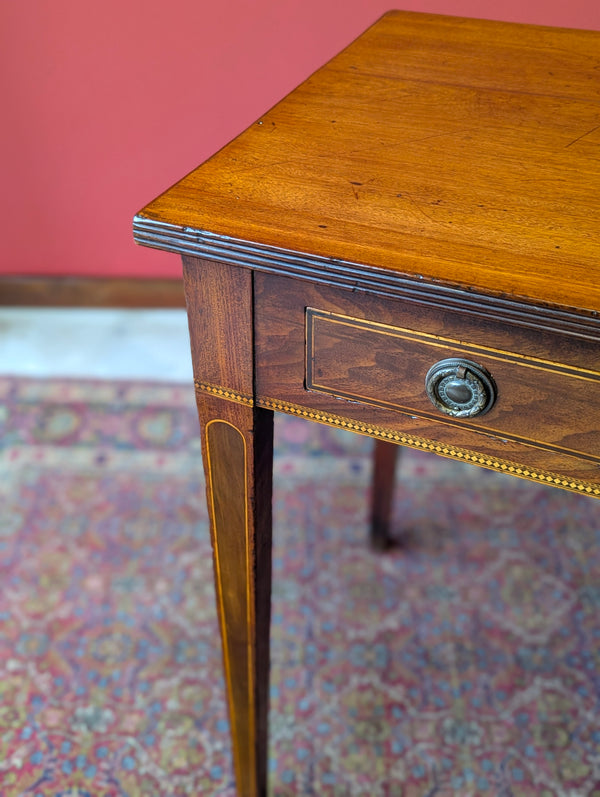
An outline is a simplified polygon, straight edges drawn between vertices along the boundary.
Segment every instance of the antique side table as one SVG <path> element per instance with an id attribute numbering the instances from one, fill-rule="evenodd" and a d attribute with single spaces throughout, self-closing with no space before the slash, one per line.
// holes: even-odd
<path id="1" fill-rule="evenodd" d="M 600 492 L 600 34 L 392 11 L 220 152 L 142 210 L 134 220 L 136 242 L 182 254 L 214 554 L 214 564 L 238 792 L 249 797 L 266 794 L 266 768 L 270 590 L 272 415 L 274 410 L 349 429 L 389 443 L 411 446 L 592 496 Z"/>

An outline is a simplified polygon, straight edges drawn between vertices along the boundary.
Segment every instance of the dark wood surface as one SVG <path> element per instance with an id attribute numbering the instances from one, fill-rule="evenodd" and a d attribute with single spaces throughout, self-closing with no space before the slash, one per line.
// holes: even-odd
<path id="1" fill-rule="evenodd" d="M 182 279 L 90 278 L 78 277 L 14 276 L 0 276 L 0 305 L 9 306 L 86 307 L 157 308 L 184 308 L 185 304 Z"/>
<path id="2" fill-rule="evenodd" d="M 255 274 L 255 338 L 257 351 L 256 400 L 262 406 L 295 414 L 448 456 L 592 495 L 600 495 L 600 408 L 599 404 L 600 352 L 599 342 L 563 332 L 538 330 L 472 318 L 447 310 L 381 298 L 265 274 Z M 481 417 L 459 420 L 443 415 L 432 406 L 425 392 L 425 378 L 428 368 L 441 358 L 465 355 L 488 367 L 498 384 L 498 398 L 492 410 Z M 308 326 L 312 308 L 351 321 L 333 325 L 315 336 Z"/>
<path id="3" fill-rule="evenodd" d="M 205 263 L 200 269 L 194 261 L 184 263 L 184 277 L 196 385 L 229 384 L 237 396 L 246 395 L 246 401 L 233 401 L 217 391 L 198 390 L 198 404 L 214 560 L 215 582 L 220 623 L 236 778 L 239 794 L 245 797 L 265 797 L 267 773 L 267 739 L 271 570 L 271 513 L 273 434 L 273 413 L 253 406 L 252 273 Z"/>
<path id="4" fill-rule="evenodd" d="M 327 258 L 321 269 L 351 274 L 354 266 L 366 266 L 436 286 L 466 287 L 477 293 L 590 312 L 600 311 L 600 214 L 599 103 L 600 32 L 556 29 L 392 11 L 224 149 L 145 208 L 135 223 L 139 242 L 205 256 L 262 260 L 263 265 L 300 271 L 315 265 L 315 257 Z M 281 250 L 294 251 L 293 264 Z"/>
<path id="5" fill-rule="evenodd" d="M 449 421 L 430 401 L 424 389 L 426 375 L 434 364 L 445 358 L 465 358 L 484 367 L 493 377 L 498 387 L 498 397 L 490 412 L 475 418 L 451 419 L 453 425 L 558 450 L 584 455 L 600 463 L 600 430 L 597 421 L 600 416 L 600 366 L 583 358 L 578 368 L 556 360 L 556 352 L 549 348 L 542 356 L 533 357 L 494 345 L 500 335 L 491 333 L 487 346 L 477 346 L 463 341 L 460 323 L 437 330 L 435 334 L 423 333 L 422 317 L 409 314 L 401 303 L 397 310 L 397 324 L 384 325 L 360 317 L 309 309 L 306 318 L 308 340 L 306 385 L 308 389 L 384 407 L 431 420 Z"/>
<path id="6" fill-rule="evenodd" d="M 370 524 L 370 539 L 371 547 L 377 551 L 384 551 L 390 546 L 392 538 L 391 529 L 395 483 L 396 466 L 401 449 L 399 445 L 380 439 L 376 439 L 374 449 L 372 485 Z"/>

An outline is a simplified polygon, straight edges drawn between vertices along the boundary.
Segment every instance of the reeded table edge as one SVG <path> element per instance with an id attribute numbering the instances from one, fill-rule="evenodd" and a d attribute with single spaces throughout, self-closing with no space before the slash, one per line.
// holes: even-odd
<path id="1" fill-rule="evenodd" d="M 133 227 L 135 243 L 185 256 L 191 256 L 234 265 L 259 271 L 357 291 L 362 291 L 389 298 L 395 298 L 435 307 L 441 310 L 455 310 L 484 318 L 594 341 L 600 341 L 600 314 L 594 311 L 575 312 L 556 306 L 538 305 L 436 283 L 419 277 L 411 278 L 393 271 L 255 243 L 188 227 L 184 227 L 148 218 L 139 213 L 134 218 Z"/>

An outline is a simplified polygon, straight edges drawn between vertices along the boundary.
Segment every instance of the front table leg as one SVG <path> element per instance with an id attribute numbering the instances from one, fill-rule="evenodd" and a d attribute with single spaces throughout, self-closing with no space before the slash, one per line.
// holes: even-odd
<path id="1" fill-rule="evenodd" d="M 238 793 L 244 797 L 263 797 L 266 793 L 267 769 L 267 725 L 269 674 L 269 646 L 271 567 L 271 517 L 273 412 L 208 398 L 198 401 L 213 549 L 217 601 L 221 630 L 235 770 Z"/>
<path id="2" fill-rule="evenodd" d="M 263 797 L 266 793 L 267 765 L 267 723 L 269 676 L 269 637 L 271 578 L 271 482 L 273 447 L 273 412 L 237 406 L 227 402 L 208 399 L 199 406 L 208 505 L 210 520 L 217 601 L 222 641 L 234 763 L 238 793 L 244 797 Z"/>
<path id="3" fill-rule="evenodd" d="M 183 257 L 184 279 L 203 453 L 213 549 L 217 605 L 221 630 L 237 790 L 240 797 L 265 797 L 267 776 L 267 723 L 269 676 L 269 643 L 271 568 L 271 514 L 273 431 L 273 413 L 254 406 L 253 276 L 251 271 L 230 265 Z"/>

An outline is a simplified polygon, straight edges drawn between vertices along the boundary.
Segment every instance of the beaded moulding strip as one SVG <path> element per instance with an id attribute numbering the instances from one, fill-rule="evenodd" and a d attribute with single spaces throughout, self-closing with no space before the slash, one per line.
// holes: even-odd
<path id="1" fill-rule="evenodd" d="M 507 460 L 482 454 L 448 444 L 441 443 L 365 422 L 265 396 L 257 398 L 226 388 L 209 384 L 195 380 L 196 390 L 221 398 L 248 406 L 255 406 L 289 414 L 375 438 L 386 440 L 411 448 L 433 452 L 443 456 L 523 478 L 539 483 L 548 484 L 582 494 L 600 497 L 600 484 L 573 479 L 550 472 L 527 467 Z"/>

